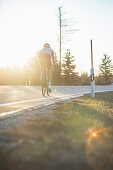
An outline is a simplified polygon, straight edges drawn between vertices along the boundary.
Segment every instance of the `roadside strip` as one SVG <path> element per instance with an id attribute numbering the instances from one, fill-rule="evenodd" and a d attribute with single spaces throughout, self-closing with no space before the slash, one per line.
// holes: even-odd
<path id="1" fill-rule="evenodd" d="M 51 97 L 47 97 L 47 99 L 49 101 L 45 102 L 41 102 L 36 104 L 29 107 L 30 106 L 20 109 L 14 110 L 9 112 L 5 112 L 0 114 L 0 120 L 2 120 L 10 117 L 12 118 L 14 116 L 21 114 L 26 111 L 28 110 L 32 110 L 47 106 L 52 104 L 56 104 L 54 103 L 62 101 L 70 100 L 74 98 L 77 98 L 84 95 L 82 94 L 78 93 L 75 95 L 66 95 Z M 46 98 L 42 98 L 40 99 L 36 99 L 21 101 L 9 103 L 4 104 L 0 104 L 1 108 L 3 106 L 9 106 L 11 105 L 24 103 L 29 102 L 38 101 L 45 100 Z"/>
<path id="2" fill-rule="evenodd" d="M 6 118 L 12 117 L 23 113 L 28 110 L 32 110 L 40 108 L 46 106 L 53 104 L 55 104 L 57 102 L 63 101 L 70 100 L 74 98 L 77 98 L 84 95 L 90 94 L 90 92 L 84 92 L 82 93 L 77 93 L 73 95 L 72 94 L 59 96 L 48 97 L 44 97 L 40 99 L 35 99 L 20 101 L 10 103 L 0 104 L 0 107 L 9 106 L 19 104 L 32 102 L 37 101 L 39 101 L 40 103 L 35 104 L 35 105 L 24 107 L 21 109 L 19 109 L 7 112 L 0 113 L 0 120 L 2 120 Z M 106 89 L 108 90 L 96 90 L 96 93 L 103 92 L 107 92 L 111 90 Z M 44 103 L 44 100 L 48 100 L 47 102 L 45 101 Z M 41 100 L 42 102 L 40 102 Z"/>

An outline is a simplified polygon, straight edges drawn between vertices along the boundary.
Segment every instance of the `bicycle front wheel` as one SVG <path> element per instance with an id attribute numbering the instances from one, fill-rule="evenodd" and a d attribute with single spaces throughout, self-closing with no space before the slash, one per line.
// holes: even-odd
<path id="1" fill-rule="evenodd" d="M 47 86 L 46 83 L 46 75 L 44 71 L 42 78 L 42 95 L 45 96 Z"/>

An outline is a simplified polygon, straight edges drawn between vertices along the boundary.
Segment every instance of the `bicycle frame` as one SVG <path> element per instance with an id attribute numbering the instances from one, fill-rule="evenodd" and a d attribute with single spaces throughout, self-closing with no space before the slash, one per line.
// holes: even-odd
<path id="1" fill-rule="evenodd" d="M 42 76 L 41 74 L 42 81 L 41 79 L 42 92 L 42 94 L 44 97 L 47 91 L 47 93 L 48 97 L 49 95 L 50 94 L 48 84 L 49 86 L 48 77 L 47 70 L 45 69 L 42 73 L 41 71 Z"/>

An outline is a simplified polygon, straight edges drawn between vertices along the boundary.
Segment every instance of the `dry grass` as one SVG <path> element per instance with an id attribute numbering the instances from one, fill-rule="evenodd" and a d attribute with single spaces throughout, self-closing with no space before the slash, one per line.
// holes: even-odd
<path id="1" fill-rule="evenodd" d="M 45 117 L 35 118 L 31 120 L 25 125 L 16 129 L 4 132 L 0 134 L 0 165 L 1 169 L 7 169 L 14 170 L 12 169 L 21 170 L 27 169 L 28 170 L 34 169 L 41 170 L 91 170 L 93 166 L 93 168 L 97 170 L 113 170 L 113 148 L 112 144 L 113 138 L 113 92 L 109 92 L 107 93 L 100 93 L 96 94 L 96 98 L 93 99 L 88 96 L 80 97 L 82 98 L 75 99 L 69 102 L 63 102 L 59 103 L 51 108 L 49 108 L 51 113 L 51 117 Z"/>

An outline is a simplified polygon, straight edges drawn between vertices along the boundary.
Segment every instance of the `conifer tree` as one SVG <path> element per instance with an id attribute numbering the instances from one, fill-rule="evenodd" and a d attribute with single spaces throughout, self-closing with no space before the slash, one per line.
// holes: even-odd
<path id="1" fill-rule="evenodd" d="M 102 62 L 99 67 L 101 75 L 104 77 L 106 85 L 107 83 L 108 85 L 111 76 L 113 75 L 113 66 L 112 61 L 109 56 L 105 53 L 103 59 L 102 57 Z"/>
<path id="2" fill-rule="evenodd" d="M 63 62 L 63 66 L 62 64 L 64 74 L 66 79 L 66 83 L 68 83 L 70 80 L 70 82 L 74 81 L 75 72 L 74 71 L 76 67 L 75 62 L 74 64 L 75 61 L 74 56 L 71 55 L 71 52 L 68 48 L 65 54 L 65 56 Z"/>

